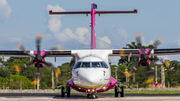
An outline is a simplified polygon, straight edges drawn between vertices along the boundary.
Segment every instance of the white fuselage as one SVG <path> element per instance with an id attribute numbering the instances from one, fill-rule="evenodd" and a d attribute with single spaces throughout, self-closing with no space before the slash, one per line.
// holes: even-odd
<path id="1" fill-rule="evenodd" d="M 104 85 L 106 85 L 109 81 L 111 74 L 111 70 L 108 63 L 107 64 L 104 60 L 97 56 L 93 55 L 88 55 L 90 56 L 85 56 L 79 59 L 76 63 L 72 71 L 72 77 L 74 84 L 79 86 L 86 87 L 96 87 Z"/>

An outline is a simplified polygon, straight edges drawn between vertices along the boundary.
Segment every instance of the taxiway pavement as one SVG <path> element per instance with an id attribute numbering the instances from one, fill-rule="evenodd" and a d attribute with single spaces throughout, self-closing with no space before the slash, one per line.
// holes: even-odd
<path id="1" fill-rule="evenodd" d="M 111 100 L 114 101 L 180 101 L 180 94 L 125 94 L 125 97 L 123 97 L 115 98 L 113 93 L 101 93 L 97 94 L 98 98 L 94 99 L 88 99 L 86 98 L 86 94 L 82 93 L 72 93 L 70 98 L 64 97 L 63 99 L 60 94 L 61 93 L 0 93 L 0 101 L 32 101 L 50 101 L 54 100 L 63 101 L 83 101 L 81 100 L 90 101 L 94 100 L 107 101 Z"/>

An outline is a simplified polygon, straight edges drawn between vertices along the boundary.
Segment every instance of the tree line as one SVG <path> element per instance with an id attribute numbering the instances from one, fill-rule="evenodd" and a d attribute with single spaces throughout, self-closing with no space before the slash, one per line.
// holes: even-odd
<path id="1" fill-rule="evenodd" d="M 0 89 L 35 89 L 36 87 L 32 82 L 35 78 L 36 68 L 32 65 L 31 65 L 27 68 L 20 71 L 21 72 L 16 72 L 14 68 L 14 64 L 19 66 L 29 62 L 31 58 L 23 57 L 11 57 L 5 61 L 2 61 L 2 58 L 0 58 Z M 111 63 L 110 62 L 111 69 L 111 73 L 112 77 L 116 78 L 116 68 L 117 70 L 117 80 L 121 82 L 123 84 L 127 84 L 127 78 L 123 72 L 127 69 L 128 70 L 130 70 L 138 63 L 139 59 L 135 57 L 131 57 L 130 61 L 128 61 L 128 57 L 122 56 L 119 60 L 117 65 L 111 65 Z M 165 83 L 167 87 L 169 82 L 170 87 L 173 87 L 180 86 L 180 80 L 179 82 L 180 76 L 180 62 L 176 60 L 172 60 L 169 68 L 165 68 Z M 61 66 L 55 67 L 60 69 L 61 73 L 60 74 L 57 78 L 54 78 L 55 83 L 55 87 L 66 84 L 68 80 L 72 77 L 72 69 L 75 63 L 75 58 L 73 57 L 70 62 L 64 63 Z M 129 77 L 128 80 L 128 84 L 133 87 L 147 87 L 146 81 L 147 79 L 146 73 L 147 75 L 146 69 L 148 68 L 144 67 L 139 67 L 137 71 L 135 73 L 135 77 L 133 76 Z M 47 66 L 44 66 L 44 67 L 40 69 L 40 89 L 52 89 L 52 77 L 51 73 L 52 69 Z M 153 61 L 152 60 L 150 67 L 154 67 L 157 66 L 158 68 L 158 81 L 160 84 L 161 80 L 161 72 L 160 68 L 163 64 L 158 64 Z M 135 42 L 131 42 L 131 44 L 127 44 L 126 47 L 122 47 L 125 48 L 132 49 L 136 49 L 138 48 Z M 148 46 L 143 46 L 143 48 L 148 48 L 153 47 L 150 45 Z M 174 67 L 173 69 L 171 68 Z"/>

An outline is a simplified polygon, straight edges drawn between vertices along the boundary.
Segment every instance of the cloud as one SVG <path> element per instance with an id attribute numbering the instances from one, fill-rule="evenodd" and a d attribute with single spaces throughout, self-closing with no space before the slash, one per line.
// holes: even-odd
<path id="1" fill-rule="evenodd" d="M 68 42 L 70 39 L 66 34 L 62 32 L 63 33 L 56 33 L 54 34 L 54 38 L 60 42 Z"/>
<path id="2" fill-rule="evenodd" d="M 74 34 L 73 33 L 71 29 L 67 28 L 63 31 L 66 35 L 67 35 L 72 39 L 77 39 L 77 36 Z"/>
<path id="3" fill-rule="evenodd" d="M 2 22 L 7 21 L 7 20 L 9 17 L 12 11 L 12 10 L 7 1 L 5 0 L 0 0 L 0 21 Z"/>
<path id="4" fill-rule="evenodd" d="M 158 56 L 159 59 L 163 60 L 163 63 L 165 59 L 169 59 L 169 56 L 167 55 L 161 55 L 163 56 Z M 155 63 L 159 64 L 162 64 L 162 61 L 158 61 Z"/>
<path id="5" fill-rule="evenodd" d="M 60 29 L 62 26 L 62 24 L 60 18 L 65 15 L 49 15 L 48 26 L 47 26 L 49 30 L 53 35 L 52 34 L 53 38 L 54 38 L 60 42 L 66 43 L 66 42 L 68 43 L 70 41 L 76 40 L 81 43 L 85 45 L 89 45 L 90 42 L 89 37 L 90 39 L 90 34 L 88 29 L 84 27 L 80 27 L 76 28 L 77 29 L 73 32 L 70 28 L 66 28 L 62 31 L 60 31 Z M 54 6 L 50 5 L 48 5 L 46 9 L 48 12 L 49 10 L 56 11 L 66 11 L 61 7 L 59 7 L 59 5 Z"/>
<path id="6" fill-rule="evenodd" d="M 128 37 L 128 33 L 126 32 L 127 31 L 122 28 L 120 28 L 119 30 L 118 28 L 118 33 L 121 35 L 126 39 Z"/>
<path id="7" fill-rule="evenodd" d="M 60 20 L 58 19 L 50 19 L 48 23 L 48 27 L 51 32 L 58 32 L 60 29 L 62 25 Z"/>
<path id="8" fill-rule="evenodd" d="M 2 36 L 0 36 L 0 44 L 9 43 L 10 43 L 14 42 L 12 43 L 17 42 L 21 42 L 23 38 L 21 37 L 11 37 L 5 38 Z"/>
<path id="9" fill-rule="evenodd" d="M 113 24 L 112 23 L 111 28 L 115 28 L 115 26 L 117 25 Z"/>
<path id="10" fill-rule="evenodd" d="M 178 38 L 176 39 L 167 46 L 174 47 L 180 47 L 180 38 Z"/>
<path id="11" fill-rule="evenodd" d="M 46 40 L 52 40 L 53 38 L 54 37 L 50 34 L 45 34 L 45 36 L 44 36 Z"/>
<path id="12" fill-rule="evenodd" d="M 148 45 L 153 45 L 155 41 L 151 40 Z"/>
<path id="13" fill-rule="evenodd" d="M 163 56 L 158 56 L 158 58 L 165 59 L 169 59 L 169 56 L 167 55 L 161 55 Z"/>
<path id="14" fill-rule="evenodd" d="M 89 30 L 87 28 L 83 27 L 78 27 L 75 32 L 74 34 L 71 29 L 67 28 L 65 30 L 64 29 L 62 33 L 56 33 L 54 34 L 54 38 L 58 39 L 60 42 L 67 42 L 71 41 L 76 40 L 83 44 L 88 45 L 89 45 L 90 41 L 89 39 L 90 37 Z"/>
<path id="15" fill-rule="evenodd" d="M 111 40 L 106 36 L 105 36 L 101 38 L 97 38 L 100 40 L 105 42 L 109 44 L 111 44 Z"/>
<path id="16" fill-rule="evenodd" d="M 65 16 L 63 15 L 49 15 L 48 27 L 49 29 L 52 33 L 56 33 L 59 32 L 59 31 L 62 26 L 60 19 L 62 16 Z M 61 7 L 59 7 L 59 5 L 54 6 L 50 5 L 48 5 L 46 9 L 48 12 L 49 10 L 56 11 L 66 11 Z"/>
<path id="17" fill-rule="evenodd" d="M 23 40 L 23 37 L 6 37 L 8 38 L 1 36 L 0 37 L 0 49 L 3 50 L 1 49 L 5 50 L 3 49 L 8 50 L 16 50 L 16 45 L 20 42 L 25 41 L 27 40 Z"/>
<path id="18" fill-rule="evenodd" d="M 146 46 L 145 37 L 143 36 L 141 36 L 141 44 L 144 46 Z"/>
<path id="19" fill-rule="evenodd" d="M 106 36 L 105 36 L 101 38 L 98 38 L 97 43 L 97 48 L 100 49 L 106 49 L 110 48 L 111 44 L 111 40 Z"/>
<path id="20" fill-rule="evenodd" d="M 21 42 L 23 38 L 21 37 L 8 37 L 7 40 L 9 42 Z"/>
<path id="21" fill-rule="evenodd" d="M 77 28 L 75 32 L 76 38 L 80 43 L 84 43 L 85 45 L 89 45 L 89 42 L 86 40 L 90 38 L 91 37 L 87 37 L 90 36 L 89 32 L 90 31 L 86 28 L 84 27 L 80 27 L 78 28 Z M 89 34 L 89 35 L 88 35 L 88 34 Z"/>
<path id="22" fill-rule="evenodd" d="M 106 49 L 110 48 L 110 45 L 103 41 L 99 40 L 97 42 L 97 48 L 100 49 Z"/>
<path id="23" fill-rule="evenodd" d="M 120 58 L 120 56 L 109 56 L 109 63 L 110 61 L 112 65 L 118 65 L 118 62 Z"/>

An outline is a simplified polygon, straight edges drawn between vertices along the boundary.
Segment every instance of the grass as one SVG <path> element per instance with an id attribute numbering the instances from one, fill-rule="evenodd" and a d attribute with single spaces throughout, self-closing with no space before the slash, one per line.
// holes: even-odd
<path id="1" fill-rule="evenodd" d="M 139 91 L 124 91 L 125 94 L 180 94 L 180 91 L 176 91 L 164 90 L 140 90 L 142 91 L 137 92 Z M 106 92 L 102 92 L 105 93 L 114 93 L 114 91 L 108 91 Z"/>
<path id="2" fill-rule="evenodd" d="M 176 91 L 164 90 L 141 90 L 143 91 L 139 91 L 139 95 L 140 94 L 180 94 L 180 91 Z M 129 93 L 138 94 L 138 92 L 138 91 L 126 91 L 124 92 L 128 94 Z"/>

